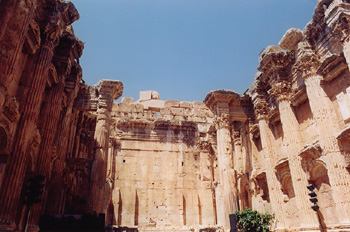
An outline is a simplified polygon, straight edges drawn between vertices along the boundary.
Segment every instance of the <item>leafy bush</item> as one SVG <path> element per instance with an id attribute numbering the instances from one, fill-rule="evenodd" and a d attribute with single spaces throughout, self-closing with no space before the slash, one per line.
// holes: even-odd
<path id="1" fill-rule="evenodd" d="M 247 208 L 243 211 L 237 211 L 234 213 L 236 216 L 238 229 L 244 232 L 270 232 L 269 227 L 274 217 L 273 215 L 267 213 L 263 214 L 260 213 L 255 210 L 249 209 L 251 208 Z"/>

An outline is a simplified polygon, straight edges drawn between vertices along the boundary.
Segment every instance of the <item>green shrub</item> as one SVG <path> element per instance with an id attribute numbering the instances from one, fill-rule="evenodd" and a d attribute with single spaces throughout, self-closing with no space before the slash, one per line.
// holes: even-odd
<path id="1" fill-rule="evenodd" d="M 237 211 L 234 213 L 236 216 L 238 229 L 244 232 L 270 232 L 269 227 L 274 217 L 273 215 L 267 213 L 263 214 L 249 208 L 247 208 L 243 211 Z"/>

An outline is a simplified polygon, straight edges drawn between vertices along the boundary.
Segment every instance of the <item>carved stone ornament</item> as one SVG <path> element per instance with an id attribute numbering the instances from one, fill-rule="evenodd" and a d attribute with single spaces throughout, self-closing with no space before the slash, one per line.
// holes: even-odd
<path id="1" fill-rule="evenodd" d="M 300 72 L 303 78 L 304 79 L 308 78 L 311 75 L 316 74 L 317 71 L 320 65 L 320 62 L 318 57 L 311 48 L 311 47 L 308 43 L 308 42 L 303 41 L 305 42 L 298 43 L 302 45 L 300 45 L 298 50 L 297 59 L 295 64 L 293 68 L 298 72 Z"/>
<path id="2" fill-rule="evenodd" d="M 220 116 L 216 116 L 214 120 L 216 127 L 217 130 L 222 129 L 229 129 L 230 127 L 230 115 L 226 113 L 222 113 Z"/>
<path id="3" fill-rule="evenodd" d="M 37 50 L 39 47 L 41 42 L 40 31 L 39 25 L 34 21 L 29 22 L 28 31 L 25 37 L 24 48 L 25 46 L 25 51 L 29 53 L 30 54 L 34 54 Z"/>
<path id="4" fill-rule="evenodd" d="M 350 33 L 350 15 L 349 15 L 345 13 L 341 13 L 338 19 L 338 21 L 335 25 L 332 32 L 336 38 L 337 37 L 342 42 L 348 42 L 350 39 L 349 35 Z"/>
<path id="5" fill-rule="evenodd" d="M 15 98 L 9 97 L 11 96 L 6 96 L 5 101 L 3 107 L 3 113 L 11 122 L 15 122 L 19 120 L 20 116 L 20 114 L 18 108 L 19 108 L 18 103 Z"/>
<path id="6" fill-rule="evenodd" d="M 268 112 L 268 106 L 267 102 L 263 99 L 259 99 L 254 102 L 254 109 L 256 117 L 259 120 L 266 118 L 267 118 Z"/>
<path id="7" fill-rule="evenodd" d="M 276 97 L 278 103 L 279 102 L 285 100 L 289 100 L 290 95 L 291 91 L 291 87 L 289 82 L 285 81 L 280 81 L 273 85 L 271 89 L 267 92 L 275 97 Z"/>

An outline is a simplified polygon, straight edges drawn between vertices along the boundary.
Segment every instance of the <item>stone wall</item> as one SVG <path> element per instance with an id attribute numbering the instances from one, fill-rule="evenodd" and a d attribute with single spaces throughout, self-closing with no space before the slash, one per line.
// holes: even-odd
<path id="1" fill-rule="evenodd" d="M 160 104 L 159 97 L 147 102 L 140 100 L 136 102 L 129 98 L 124 98 L 120 104 L 115 103 L 112 110 L 113 132 L 111 139 L 115 142 L 112 146 L 114 161 L 110 173 L 113 184 L 111 206 L 114 210 L 114 215 L 109 223 L 113 225 L 133 227 L 138 227 L 140 231 L 153 230 L 180 230 L 189 231 L 194 228 L 217 227 L 217 213 L 215 187 L 218 177 L 215 158 L 208 141 L 211 135 L 213 116 L 210 110 L 201 102 L 181 102 L 169 100 Z"/>
<path id="2" fill-rule="evenodd" d="M 247 93 L 242 95 L 230 90 L 210 91 L 202 102 L 179 102 L 174 100 L 162 101 L 156 91 L 142 91 L 138 101 L 124 97 L 120 103 L 115 102 L 122 94 L 123 86 L 120 81 L 103 80 L 93 87 L 83 82 L 79 58 L 82 54 L 83 43 L 75 37 L 71 24 L 80 17 L 72 3 L 59 0 L 30 1 L 20 0 L 1 0 L 0 8 L 0 231 L 23 231 L 26 223 L 29 231 L 38 231 L 39 218 L 44 214 L 54 216 L 90 213 L 104 214 L 107 229 L 118 231 L 230 231 L 229 214 L 247 207 L 275 214 L 274 231 L 319 231 L 320 224 L 328 231 L 350 231 L 350 135 L 350 67 L 350 3 L 346 0 L 319 0 L 312 19 L 303 30 L 289 29 L 277 45 L 267 47 L 261 55 L 257 74 Z M 29 178 L 37 175 L 45 176 L 45 186 L 41 201 L 30 208 L 24 204 L 25 190 Z M 317 214 L 310 207 L 307 184 L 314 184 L 318 196 L 320 209 Z"/>

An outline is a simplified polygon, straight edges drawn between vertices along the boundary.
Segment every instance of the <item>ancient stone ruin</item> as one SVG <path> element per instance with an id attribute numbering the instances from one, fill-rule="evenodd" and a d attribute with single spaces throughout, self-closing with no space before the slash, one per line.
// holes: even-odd
<path id="1" fill-rule="evenodd" d="M 276 215 L 271 230 L 276 231 L 319 231 L 320 225 L 328 231 L 350 231 L 350 16 L 350 0 L 319 0 L 312 19 L 303 30 L 289 29 L 277 45 L 267 47 L 261 55 L 257 74 L 247 93 L 242 95 L 230 90 L 217 90 L 209 92 L 203 102 L 180 102 L 173 100 L 163 101 L 156 91 L 142 91 L 137 101 L 124 97 L 119 104 L 114 101 L 122 96 L 123 86 L 120 81 L 102 80 L 95 86 L 87 86 L 83 80 L 78 58 L 82 55 L 83 44 L 74 34 L 71 24 L 79 18 L 78 12 L 72 3 L 60 0 L 0 0 L 0 231 L 39 231 L 39 222 L 42 215 L 60 216 L 96 213 L 104 216 L 104 225 L 108 231 L 230 231 L 229 214 L 248 207 Z M 28 204 L 28 183 L 38 176 L 44 177 L 43 193 L 39 202 Z M 316 187 L 319 211 L 313 211 L 306 186 L 310 184 Z"/>

